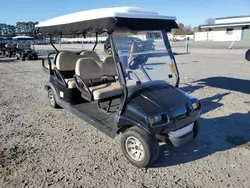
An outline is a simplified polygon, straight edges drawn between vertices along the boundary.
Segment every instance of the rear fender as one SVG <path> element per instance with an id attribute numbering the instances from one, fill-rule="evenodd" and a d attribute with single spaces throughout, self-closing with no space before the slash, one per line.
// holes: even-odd
<path id="1" fill-rule="evenodd" d="M 55 94 L 56 100 L 57 102 L 59 100 L 58 93 L 55 88 L 53 84 L 50 82 L 45 82 L 44 87 L 44 88 L 47 92 L 49 89 L 52 89 Z"/>

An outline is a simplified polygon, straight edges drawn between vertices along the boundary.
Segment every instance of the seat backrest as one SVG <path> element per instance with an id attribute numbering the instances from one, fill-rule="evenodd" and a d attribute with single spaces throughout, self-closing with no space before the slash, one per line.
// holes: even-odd
<path id="1" fill-rule="evenodd" d="M 75 74 L 79 76 L 84 80 L 90 80 L 104 77 L 104 76 L 108 77 L 112 77 L 117 75 L 115 65 L 112 60 L 113 59 L 107 59 L 103 62 L 99 62 L 93 59 L 94 58 L 85 57 L 87 58 L 82 58 L 77 61 L 75 69 Z"/>
<path id="2" fill-rule="evenodd" d="M 85 57 L 90 57 L 98 61 L 100 61 L 100 57 L 99 56 L 95 51 L 85 50 L 83 51 L 79 54 Z"/>
<path id="3" fill-rule="evenodd" d="M 78 59 L 82 58 L 82 56 L 81 55 L 77 55 L 73 52 L 65 51 L 63 52 L 59 52 L 56 57 L 56 58 L 55 62 L 56 61 L 55 65 L 56 63 L 56 68 L 60 71 L 71 71 L 75 70 L 75 66 Z"/>
<path id="4" fill-rule="evenodd" d="M 103 76 L 112 77 L 117 76 L 117 72 L 116 70 L 115 63 L 112 56 L 108 56 L 104 58 L 102 64 L 102 70 Z"/>

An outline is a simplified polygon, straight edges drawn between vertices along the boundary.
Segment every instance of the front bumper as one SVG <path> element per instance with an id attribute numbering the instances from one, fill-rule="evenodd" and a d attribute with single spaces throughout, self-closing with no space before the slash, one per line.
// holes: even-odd
<path id="1" fill-rule="evenodd" d="M 175 147 L 179 147 L 183 145 L 184 145 L 190 141 L 194 138 L 194 133 L 193 131 L 179 138 L 177 137 L 169 136 L 167 142 L 169 142 Z"/>
<path id="2" fill-rule="evenodd" d="M 177 137 L 170 134 L 156 134 L 157 139 L 161 141 L 169 144 L 174 146 L 175 147 L 179 147 L 186 144 L 187 143 L 196 137 L 199 132 L 200 124 L 200 120 L 198 120 L 194 122 L 193 130 L 180 137 Z"/>

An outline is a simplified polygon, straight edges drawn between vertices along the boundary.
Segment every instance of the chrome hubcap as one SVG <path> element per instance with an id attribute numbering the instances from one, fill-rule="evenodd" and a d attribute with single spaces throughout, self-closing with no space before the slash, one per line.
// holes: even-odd
<path id="1" fill-rule="evenodd" d="M 53 92 L 49 92 L 49 100 L 52 106 L 53 104 L 54 106 L 55 102 L 54 97 L 52 93 Z"/>
<path id="2" fill-rule="evenodd" d="M 142 144 L 136 137 L 132 136 L 131 136 L 127 138 L 125 144 L 126 150 L 129 155 L 133 160 L 138 161 L 142 161 L 144 159 L 145 153 L 144 148 Z"/>

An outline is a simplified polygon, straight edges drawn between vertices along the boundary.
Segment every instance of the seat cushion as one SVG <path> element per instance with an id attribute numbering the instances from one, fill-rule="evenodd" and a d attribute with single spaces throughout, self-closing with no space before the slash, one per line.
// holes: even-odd
<path id="1" fill-rule="evenodd" d="M 65 81 L 68 85 L 68 88 L 73 89 L 71 88 L 76 88 L 76 84 L 75 83 L 74 78 L 67 78 L 69 79 L 65 79 Z"/>
<path id="2" fill-rule="evenodd" d="M 90 90 L 93 94 L 94 100 L 99 100 L 111 97 L 118 96 L 122 94 L 122 89 L 119 82 L 112 82 L 114 83 L 109 83 L 103 84 L 96 86 L 88 88 L 90 89 Z"/>

